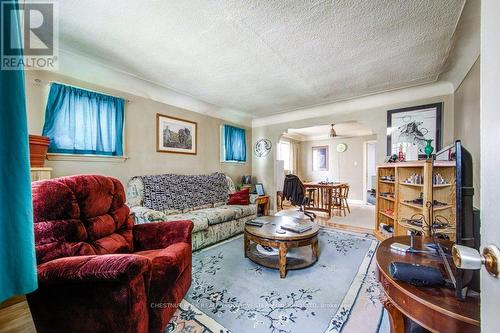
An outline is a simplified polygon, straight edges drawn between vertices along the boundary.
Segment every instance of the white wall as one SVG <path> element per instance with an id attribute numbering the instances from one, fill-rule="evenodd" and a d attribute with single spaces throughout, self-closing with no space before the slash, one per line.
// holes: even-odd
<path id="1" fill-rule="evenodd" d="M 376 181 L 375 176 L 376 178 L 376 172 L 377 168 L 376 167 L 377 163 L 376 156 L 376 144 L 377 143 L 373 142 L 371 143 L 367 143 L 366 148 L 366 168 L 367 186 L 367 190 L 375 189 L 376 185 Z"/>
<path id="2" fill-rule="evenodd" d="M 455 92 L 454 99 L 455 122 L 454 127 L 454 132 L 455 138 L 461 140 L 465 148 L 471 152 L 474 165 L 473 175 L 474 179 L 474 186 L 475 190 L 474 203 L 475 207 L 480 207 L 480 57 L 478 59 L 458 88 Z"/>
<path id="3" fill-rule="evenodd" d="M 223 172 L 232 177 L 235 182 L 241 182 L 241 176 L 251 174 L 251 128 L 247 128 L 247 162 L 243 164 L 220 163 L 220 126 L 226 122 L 220 119 L 207 116 L 145 98 L 89 83 L 80 81 L 76 79 L 44 71 L 26 71 L 26 85 L 28 124 L 29 134 L 41 134 L 43 126 L 46 102 L 49 90 L 48 81 L 57 81 L 109 94 L 123 97 L 129 101 L 125 107 L 125 152 L 128 158 L 125 162 L 65 161 L 47 161 L 46 165 L 54 169 L 53 176 L 57 177 L 75 174 L 97 173 L 116 177 L 125 183 L 134 175 L 169 173 L 190 174 L 210 173 L 217 171 Z M 198 126 L 198 155 L 187 155 L 156 152 L 156 113 L 169 115 L 197 122 Z M 40 79 L 42 83 L 36 83 L 34 78 Z"/>

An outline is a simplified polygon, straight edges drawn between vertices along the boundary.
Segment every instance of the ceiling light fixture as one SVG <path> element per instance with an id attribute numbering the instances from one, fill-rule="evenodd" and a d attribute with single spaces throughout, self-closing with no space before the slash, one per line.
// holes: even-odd
<path id="1" fill-rule="evenodd" d="M 329 134 L 330 138 L 334 138 L 337 137 L 337 134 L 334 128 L 335 123 L 334 125 L 333 123 L 331 124 L 330 135 Z"/>

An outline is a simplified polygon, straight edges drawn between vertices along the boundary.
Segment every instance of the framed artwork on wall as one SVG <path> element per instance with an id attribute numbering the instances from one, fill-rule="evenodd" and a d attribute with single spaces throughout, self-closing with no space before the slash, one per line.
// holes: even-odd
<path id="1" fill-rule="evenodd" d="M 170 153 L 190 154 L 197 155 L 197 123 L 195 122 L 165 115 L 157 114 L 156 121 L 156 130 L 157 152 Z"/>
<path id="2" fill-rule="evenodd" d="M 387 156 L 397 154 L 401 145 L 404 153 L 411 144 L 417 146 L 419 157 L 425 157 L 424 149 L 428 140 L 432 140 L 432 146 L 435 148 L 434 151 L 440 151 L 442 143 L 441 141 L 442 129 L 442 113 L 443 103 L 430 104 L 391 110 L 387 110 Z"/>
<path id="3" fill-rule="evenodd" d="M 255 155 L 260 158 L 260 157 L 264 157 L 268 155 L 271 151 L 272 145 L 271 141 L 267 139 L 260 139 L 256 141 L 254 149 Z"/>
<path id="4" fill-rule="evenodd" d="M 312 153 L 313 171 L 328 171 L 328 146 L 315 146 L 317 147 L 312 147 Z"/>

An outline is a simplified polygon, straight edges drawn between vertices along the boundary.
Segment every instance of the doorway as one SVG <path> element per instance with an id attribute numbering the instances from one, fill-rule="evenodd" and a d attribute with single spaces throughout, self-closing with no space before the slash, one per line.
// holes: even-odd
<path id="1" fill-rule="evenodd" d="M 377 140 L 364 141 L 364 162 L 363 195 L 363 200 L 365 204 L 371 205 L 375 205 L 376 174 L 376 150 Z"/>

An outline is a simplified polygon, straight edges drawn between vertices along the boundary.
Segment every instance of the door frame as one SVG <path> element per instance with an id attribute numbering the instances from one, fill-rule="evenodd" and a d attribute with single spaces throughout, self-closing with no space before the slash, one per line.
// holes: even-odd
<path id="1" fill-rule="evenodd" d="M 497 15 L 500 10 L 500 2 L 496 0 L 481 0 L 481 48 L 480 73 L 480 156 L 481 212 L 481 247 L 491 244 L 500 246 L 500 228 L 498 222 L 500 214 L 500 189 L 497 184 L 498 172 L 500 165 L 500 156 L 497 151 L 500 144 L 500 136 L 497 131 L 500 126 L 500 119 L 497 114 L 500 106 L 500 95 L 498 91 L 500 80 L 498 74 L 500 70 L 500 47 L 498 43 L 498 37 L 500 33 L 500 22 Z M 500 279 L 490 276 L 483 267 L 481 271 L 481 331 L 486 333 L 498 331 L 499 322 L 498 315 L 498 300 L 500 296 Z"/>
<path id="2" fill-rule="evenodd" d="M 363 142 L 363 202 L 364 204 L 368 204 L 367 200 L 368 196 L 367 197 L 367 192 L 368 174 L 367 176 L 368 168 L 367 157 L 368 151 L 367 146 L 368 148 L 368 144 L 374 144 L 376 150 L 377 146 L 378 140 L 368 140 Z M 375 154 L 375 165 L 376 163 L 376 152 Z"/>

